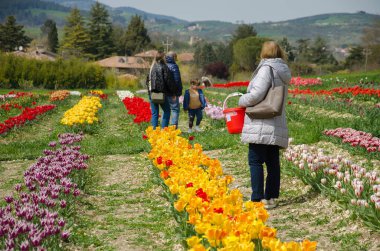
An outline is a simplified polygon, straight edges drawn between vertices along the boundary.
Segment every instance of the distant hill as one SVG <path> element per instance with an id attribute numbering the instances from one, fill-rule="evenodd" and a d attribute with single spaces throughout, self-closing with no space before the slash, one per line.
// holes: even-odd
<path id="1" fill-rule="evenodd" d="M 258 23 L 254 25 L 260 35 L 276 38 L 280 38 L 286 36 L 291 42 L 301 38 L 313 38 L 319 35 L 325 38 L 330 42 L 328 43 L 334 45 L 355 44 L 360 43 L 360 37 L 361 39 L 363 29 L 371 25 L 376 20 L 380 20 L 380 15 L 369 14 L 364 12 L 360 12 L 356 13 L 338 13 L 317 15 L 313 16 L 278 22 Z"/>
<path id="2" fill-rule="evenodd" d="M 319 35 L 327 39 L 328 43 L 333 46 L 339 46 L 359 43 L 362 32 L 364 28 L 369 26 L 374 20 L 380 20 L 380 15 L 369 14 L 364 12 L 356 13 L 336 13 L 319 15 L 278 22 L 273 22 L 255 23 L 253 24 L 259 35 L 276 39 L 280 39 L 285 36 L 293 43 L 297 40 L 303 38 L 313 38 Z M 126 26 L 133 15 L 138 15 L 142 16 L 149 31 L 152 33 L 172 36 L 184 41 L 189 41 L 191 36 L 200 38 L 210 41 L 228 41 L 238 25 L 233 23 L 218 21 L 207 21 L 191 22 L 174 17 L 150 13 L 130 7 L 122 7 L 114 8 L 106 6 L 114 23 L 121 25 Z M 75 6 L 82 10 L 83 15 L 87 16 L 91 7 L 96 2 L 93 0 L 20 0 L 0 0 L 0 20 L 4 20 L 7 15 L 15 15 L 18 21 L 26 26 L 27 33 L 33 37 L 38 37 L 40 33 L 40 27 L 47 18 L 55 20 L 61 33 L 66 18 L 69 13 L 71 7 Z"/>

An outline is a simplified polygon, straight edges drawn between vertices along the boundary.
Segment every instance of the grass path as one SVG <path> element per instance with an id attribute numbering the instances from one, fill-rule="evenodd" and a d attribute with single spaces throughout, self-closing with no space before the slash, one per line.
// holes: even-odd
<path id="1" fill-rule="evenodd" d="M 23 183 L 23 173 L 33 162 L 34 161 L 22 160 L 14 160 L 12 161 L 0 161 L 0 204 L 4 202 L 3 201 L 2 198 L 7 195 L 11 195 L 14 185 L 18 183 Z"/>
<path id="2" fill-rule="evenodd" d="M 170 206 L 166 199 L 161 197 L 162 189 L 154 181 L 155 177 L 148 160 L 142 155 L 109 155 L 95 158 L 91 165 L 97 181 L 89 188 L 79 207 L 78 220 L 73 230 L 73 245 L 68 247 L 69 250 L 173 250 L 183 250 L 180 237 L 176 235 L 176 224 L 170 211 Z"/>

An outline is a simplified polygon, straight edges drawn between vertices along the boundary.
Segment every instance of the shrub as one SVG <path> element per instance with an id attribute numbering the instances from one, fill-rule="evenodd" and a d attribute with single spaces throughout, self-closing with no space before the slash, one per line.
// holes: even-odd
<path id="1" fill-rule="evenodd" d="M 292 76 L 309 75 L 315 74 L 314 70 L 311 65 L 300 63 L 294 63 L 290 65 L 291 70 L 292 74 Z"/>
<path id="2" fill-rule="evenodd" d="M 53 62 L 51 61 L 44 61 L 16 56 L 11 54 L 0 54 L 0 79 L 0 83 L 5 83 L 12 88 L 25 88 L 37 87 L 51 89 L 74 88 L 104 88 L 105 84 L 105 79 L 103 69 L 99 66 L 92 63 L 86 63 L 78 59 L 63 60 L 59 59 Z"/>
<path id="3" fill-rule="evenodd" d="M 214 62 L 216 63 L 212 63 L 205 66 L 205 70 L 206 74 L 208 74 L 221 79 L 227 79 L 229 75 L 229 72 L 227 66 L 222 62 Z"/>

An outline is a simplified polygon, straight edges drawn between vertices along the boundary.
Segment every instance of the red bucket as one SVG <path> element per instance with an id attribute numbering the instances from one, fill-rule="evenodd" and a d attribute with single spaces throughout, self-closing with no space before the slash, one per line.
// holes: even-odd
<path id="1" fill-rule="evenodd" d="M 243 94 L 239 93 L 233 93 L 229 95 L 228 95 L 224 102 L 223 107 L 223 114 L 224 114 L 228 132 L 231 134 L 239 134 L 242 132 L 243 124 L 244 126 L 245 109 L 244 107 L 230 108 L 225 109 L 226 105 L 226 101 L 231 97 L 237 96 L 241 96 Z"/>

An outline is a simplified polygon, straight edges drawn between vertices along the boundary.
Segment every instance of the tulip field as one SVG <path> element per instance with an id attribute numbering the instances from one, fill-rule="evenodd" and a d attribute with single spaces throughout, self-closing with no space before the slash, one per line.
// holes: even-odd
<path id="1" fill-rule="evenodd" d="M 266 210 L 263 203 L 250 202 L 250 176 L 247 160 L 248 146 L 241 143 L 238 134 L 228 134 L 224 120 L 222 105 L 228 94 L 238 91 L 244 92 L 248 82 L 234 82 L 214 85 L 204 90 L 208 105 L 204 111 L 204 119 L 201 124 L 202 132 L 187 133 L 187 114 L 181 109 L 178 129 L 171 127 L 153 130 L 149 123 L 151 117 L 147 94 L 144 90 L 27 90 L 0 90 L 0 250 L 298 250 L 380 250 L 380 74 L 372 73 L 364 76 L 317 78 L 293 78 L 289 90 L 286 110 L 290 137 L 289 148 L 281 151 L 281 188 L 278 208 Z M 228 108 L 236 106 L 237 98 L 227 101 Z"/>

